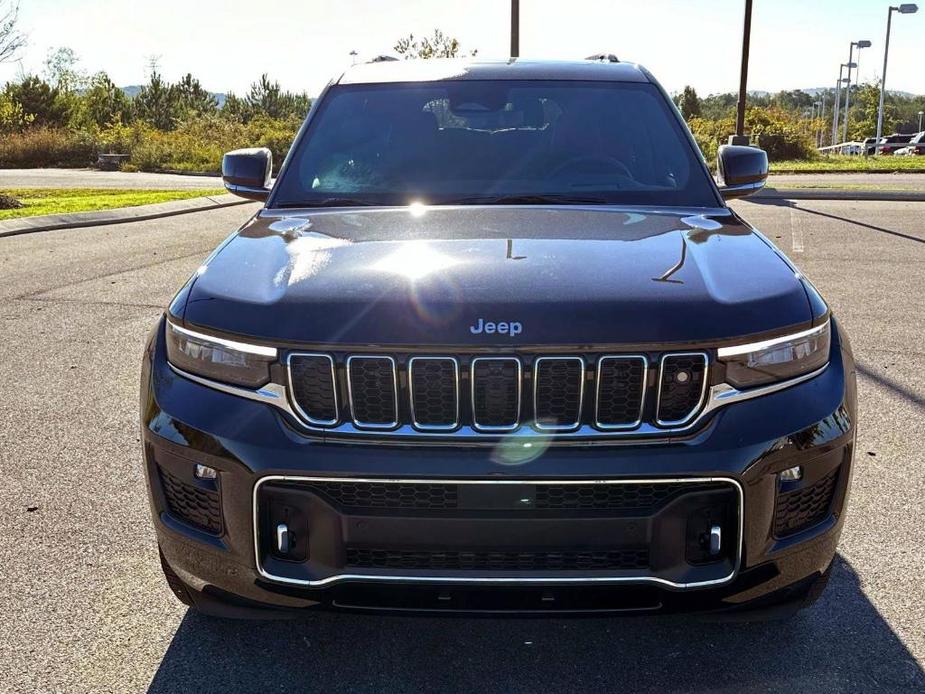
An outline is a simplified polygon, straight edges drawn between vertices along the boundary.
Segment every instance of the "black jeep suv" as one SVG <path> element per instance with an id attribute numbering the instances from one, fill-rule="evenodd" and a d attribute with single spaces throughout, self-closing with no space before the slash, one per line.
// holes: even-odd
<path id="1" fill-rule="evenodd" d="M 433 61 L 358 65 L 334 81 L 317 100 L 272 185 L 270 152 L 244 149 L 227 154 L 222 166 L 227 189 L 267 204 L 213 253 L 176 296 L 150 337 L 143 364 L 141 402 L 144 460 L 163 569 L 176 597 L 210 614 L 271 616 L 321 607 L 463 611 L 790 610 L 814 599 L 826 582 L 845 514 L 856 428 L 855 370 L 847 337 L 816 290 L 773 244 L 729 209 L 723 200 L 760 189 L 768 173 L 765 152 L 751 147 L 721 147 L 716 183 L 671 100 L 643 67 L 612 62 Z"/>

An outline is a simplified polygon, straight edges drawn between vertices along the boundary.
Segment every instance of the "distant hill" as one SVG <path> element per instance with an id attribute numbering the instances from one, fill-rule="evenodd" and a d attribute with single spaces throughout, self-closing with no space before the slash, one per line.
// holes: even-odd
<path id="1" fill-rule="evenodd" d="M 799 90 L 815 97 L 818 93 L 831 91 L 834 87 L 816 87 L 814 88 L 804 88 Z M 918 96 L 916 94 L 904 91 L 900 91 L 889 89 L 886 91 L 891 94 L 905 98 L 914 98 Z"/>
<path id="2" fill-rule="evenodd" d="M 138 94 L 142 87 L 142 85 L 131 85 L 127 86 L 121 87 L 122 91 L 130 98 L 134 98 Z M 219 109 L 224 106 L 226 99 L 226 93 L 214 93 L 210 92 L 212 96 L 216 99 Z"/>

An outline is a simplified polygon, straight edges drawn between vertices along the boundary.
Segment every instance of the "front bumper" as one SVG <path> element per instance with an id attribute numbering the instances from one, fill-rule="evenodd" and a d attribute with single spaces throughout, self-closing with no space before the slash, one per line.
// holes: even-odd
<path id="1" fill-rule="evenodd" d="M 697 434 L 683 441 L 656 444 L 552 446 L 516 464 L 490 448 L 407 445 L 377 446 L 322 442 L 296 431 L 275 408 L 208 388 L 175 374 L 166 363 L 162 322 L 153 334 L 144 359 L 141 402 L 145 465 L 156 532 L 166 563 L 201 605 L 297 609 L 331 605 L 354 608 L 504 610 L 705 610 L 733 608 L 785 598 L 826 572 L 834 555 L 850 481 L 856 411 L 853 361 L 845 338 L 834 328 L 832 362 L 820 376 L 783 391 L 729 406 L 715 413 Z M 280 553 L 275 531 L 284 523 L 295 540 L 286 553 Z M 192 473 L 196 463 L 218 469 L 218 480 L 199 480 Z M 779 472 L 799 464 L 805 473 L 798 482 L 780 482 Z M 718 527 L 723 540 L 718 551 L 709 550 L 710 531 Z"/>

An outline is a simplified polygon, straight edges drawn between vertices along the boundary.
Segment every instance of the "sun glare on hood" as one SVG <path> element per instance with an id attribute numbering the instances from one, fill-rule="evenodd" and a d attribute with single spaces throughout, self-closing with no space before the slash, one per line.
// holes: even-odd
<path id="1" fill-rule="evenodd" d="M 421 279 L 427 276 L 458 264 L 459 260 L 435 250 L 426 243 L 422 242 L 408 242 L 394 252 L 380 260 L 373 266 L 376 270 L 404 276 L 413 281 Z"/>

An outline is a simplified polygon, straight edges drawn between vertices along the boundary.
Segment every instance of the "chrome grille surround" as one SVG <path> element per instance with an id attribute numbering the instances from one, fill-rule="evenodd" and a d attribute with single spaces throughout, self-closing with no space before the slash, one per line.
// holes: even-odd
<path id="1" fill-rule="evenodd" d="M 399 410 L 397 369 L 395 359 L 386 355 L 352 355 L 347 358 L 346 362 L 348 397 L 352 422 L 360 429 L 393 429 L 399 425 Z M 361 422 L 356 415 L 356 405 L 354 397 L 354 389 L 352 371 L 353 364 L 363 361 L 383 361 L 389 361 L 391 368 L 392 394 L 394 419 L 389 422 Z"/>
<path id="2" fill-rule="evenodd" d="M 220 382 L 191 373 L 168 363 L 170 370 L 178 376 L 197 384 L 233 396 L 270 406 L 287 415 L 299 430 L 308 435 L 323 436 L 328 440 L 356 441 L 363 440 L 383 445 L 394 442 L 399 445 L 414 443 L 434 445 L 496 446 L 498 436 L 477 430 L 465 423 L 452 433 L 417 430 L 409 424 L 389 430 L 359 428 L 349 421 L 328 427 L 313 425 L 303 420 L 294 407 L 291 390 L 286 385 L 271 381 L 257 390 Z M 783 381 L 742 390 L 725 383 L 717 383 L 709 387 L 705 404 L 691 420 L 682 426 L 666 428 L 644 420 L 636 429 L 616 430 L 603 430 L 587 423 L 573 431 L 557 433 L 553 436 L 525 427 L 503 434 L 504 438 L 529 443 L 539 436 L 549 445 L 634 445 L 640 442 L 657 443 L 670 442 L 669 436 L 689 434 L 715 412 L 730 405 L 779 392 L 821 376 L 828 368 L 827 364 L 814 371 Z"/>
<path id="3" fill-rule="evenodd" d="M 286 362 L 286 372 L 289 388 L 292 394 L 292 406 L 301 417 L 310 424 L 318 426 L 332 426 L 337 424 L 339 420 L 339 414 L 332 419 L 319 419 L 311 417 L 299 404 L 299 400 L 295 392 L 295 382 L 292 371 L 292 358 L 302 357 L 326 359 L 330 364 L 330 369 L 333 399 L 332 405 L 335 413 L 340 413 L 340 408 L 334 359 L 330 354 L 311 352 L 292 352 L 287 355 Z"/>
<path id="4" fill-rule="evenodd" d="M 520 427 L 520 415 L 522 404 L 522 392 L 523 370 L 521 360 L 516 357 L 490 356 L 492 357 L 476 357 L 472 359 L 470 366 L 470 384 L 472 415 L 472 426 L 476 431 L 492 433 L 501 433 L 514 431 Z M 480 362 L 513 362 L 516 366 L 516 415 L 511 425 L 503 425 L 479 424 L 477 414 L 476 395 L 476 369 Z"/>
<path id="5" fill-rule="evenodd" d="M 645 355 L 624 355 L 608 354 L 600 357 L 597 363 L 595 384 L 596 388 L 594 426 L 602 430 L 610 430 L 614 431 L 635 429 L 642 424 L 644 410 L 645 410 L 649 361 Z M 611 360 L 628 361 L 637 360 L 642 362 L 641 393 L 640 404 L 637 418 L 631 422 L 623 424 L 606 423 L 602 422 L 600 417 L 601 385 L 603 381 L 602 374 L 602 369 L 605 362 Z"/>
<path id="6" fill-rule="evenodd" d="M 585 366 L 585 361 L 582 357 L 570 356 L 543 356 L 535 359 L 533 366 L 533 388 L 534 426 L 537 430 L 554 432 L 559 431 L 568 431 L 576 429 L 581 425 L 584 402 L 584 391 L 586 375 Z M 576 362 L 579 366 L 579 390 L 576 417 L 575 421 L 562 423 L 549 423 L 541 421 L 539 414 L 540 406 L 538 399 L 540 384 L 540 373 L 541 365 L 550 362 Z"/>
<path id="7" fill-rule="evenodd" d="M 435 356 L 415 356 L 408 359 L 408 385 L 411 420 L 412 426 L 422 431 L 436 431 L 449 432 L 458 428 L 460 424 L 460 385 L 459 362 L 455 357 Z M 415 414 L 414 371 L 415 363 L 428 362 L 452 362 L 454 374 L 455 408 L 455 418 L 451 424 L 427 424 L 419 422 Z"/>
<path id="8" fill-rule="evenodd" d="M 659 426 L 668 428 L 681 427 L 691 422 L 700 411 L 704 404 L 709 378 L 709 357 L 706 352 L 669 352 L 661 355 L 659 362 L 659 374 L 656 385 L 657 393 L 655 422 Z M 660 417 L 662 394 L 664 386 L 664 377 L 665 363 L 667 359 L 678 357 L 697 357 L 703 360 L 703 370 L 702 382 L 699 397 L 685 417 L 672 420 L 665 420 Z"/>

